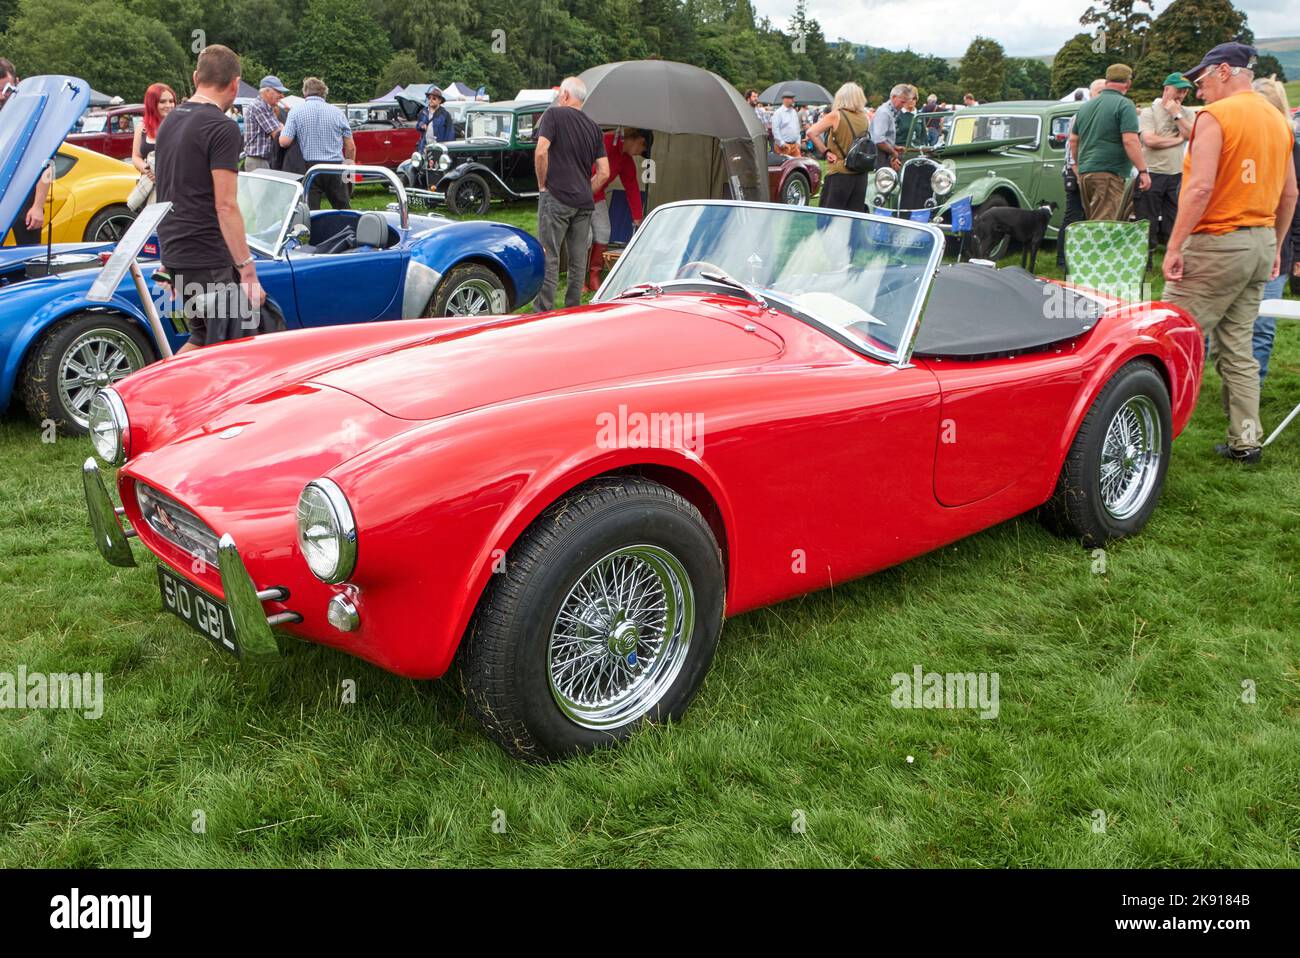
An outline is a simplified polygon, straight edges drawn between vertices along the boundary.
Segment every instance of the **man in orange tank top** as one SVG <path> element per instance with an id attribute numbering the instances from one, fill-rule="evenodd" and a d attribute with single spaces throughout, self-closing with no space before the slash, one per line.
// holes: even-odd
<path id="1" fill-rule="evenodd" d="M 1297 198 L 1296 172 L 1291 160 L 1292 132 L 1278 110 L 1251 88 L 1256 57 L 1255 48 L 1236 42 L 1216 45 L 1196 68 L 1186 73 L 1207 105 L 1196 117 L 1186 158 L 1177 217 L 1164 259 L 1165 299 L 1190 313 L 1210 338 L 1210 357 L 1222 380 L 1223 405 L 1229 421 L 1227 443 L 1216 446 L 1217 453 L 1231 460 L 1250 463 L 1261 461 L 1263 428 L 1259 418 L 1259 367 L 1252 350 L 1252 331 L 1265 284 L 1278 273 L 1282 240 L 1290 225 Z"/>

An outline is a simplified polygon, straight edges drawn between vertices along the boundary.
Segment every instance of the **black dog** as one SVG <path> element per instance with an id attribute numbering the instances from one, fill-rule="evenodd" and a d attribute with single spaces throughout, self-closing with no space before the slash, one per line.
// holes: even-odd
<path id="1" fill-rule="evenodd" d="M 986 259 L 1004 236 L 1022 244 L 1022 266 L 1026 265 L 1030 272 L 1034 271 L 1037 253 L 1050 220 L 1057 207 L 1054 202 L 1045 202 L 1035 209 L 1023 209 L 1011 207 L 994 207 L 981 212 L 974 221 L 973 234 L 975 255 Z"/>

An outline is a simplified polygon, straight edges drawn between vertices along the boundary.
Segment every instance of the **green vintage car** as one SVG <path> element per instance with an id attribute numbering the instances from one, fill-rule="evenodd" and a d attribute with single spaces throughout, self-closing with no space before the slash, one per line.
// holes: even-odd
<path id="1" fill-rule="evenodd" d="M 882 208 L 902 217 L 928 210 L 932 221 L 946 232 L 951 232 L 951 204 L 958 199 L 969 196 L 975 216 L 991 206 L 1036 207 L 1047 201 L 1057 204 L 1046 237 L 1056 238 L 1064 215 L 1065 197 L 1062 173 L 1072 118 L 1080 105 L 1077 101 L 1006 101 L 967 107 L 948 113 L 919 114 L 909 130 L 907 159 L 900 171 L 880 170 L 873 173 L 867 196 L 869 209 Z M 1005 251 L 1005 241 L 992 255 L 1001 256 Z"/>

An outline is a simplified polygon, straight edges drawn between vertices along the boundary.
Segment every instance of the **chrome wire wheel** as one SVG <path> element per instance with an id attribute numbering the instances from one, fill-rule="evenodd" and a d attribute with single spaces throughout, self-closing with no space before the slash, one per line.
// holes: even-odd
<path id="1" fill-rule="evenodd" d="M 464 316 L 473 316 L 499 313 L 504 312 L 504 294 L 485 279 L 472 279 L 464 282 L 451 292 L 447 302 L 445 315 Z"/>
<path id="2" fill-rule="evenodd" d="M 1126 520 L 1141 510 L 1156 486 L 1160 469 L 1162 450 L 1161 421 L 1155 402 L 1146 395 L 1136 395 L 1126 401 L 1116 412 L 1107 427 L 1100 456 L 1099 485 L 1102 502 L 1107 512 L 1116 520 Z"/>
<path id="3" fill-rule="evenodd" d="M 788 205 L 799 206 L 809 205 L 809 185 L 801 176 L 795 175 L 788 180 L 784 188 L 783 202 Z"/>
<path id="4" fill-rule="evenodd" d="M 100 389 L 113 385 L 144 366 L 146 361 L 137 343 L 127 334 L 111 328 L 89 329 L 74 340 L 64 352 L 58 367 L 58 388 L 63 407 L 79 427 L 86 428 L 91 401 Z"/>
<path id="5" fill-rule="evenodd" d="M 551 631 L 547 662 L 551 693 L 563 713 L 576 724 L 591 729 L 613 729 L 640 718 L 652 710 L 675 681 L 687 656 L 694 627 L 694 595 L 688 573 L 679 559 L 660 547 L 642 544 L 621 548 L 602 557 L 581 574 L 562 602 Z"/>

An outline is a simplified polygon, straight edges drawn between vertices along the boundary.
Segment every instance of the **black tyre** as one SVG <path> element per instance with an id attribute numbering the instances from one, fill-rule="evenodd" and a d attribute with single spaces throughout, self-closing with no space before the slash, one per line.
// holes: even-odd
<path id="1" fill-rule="evenodd" d="M 470 172 L 446 187 L 445 198 L 449 211 L 456 215 L 467 214 L 483 216 L 490 210 L 491 194 L 487 181 L 480 175 Z"/>
<path id="2" fill-rule="evenodd" d="M 782 187 L 781 202 L 787 205 L 804 206 L 810 203 L 811 188 L 807 178 L 803 173 L 793 172 Z"/>
<path id="3" fill-rule="evenodd" d="M 1010 243 L 1009 237 L 1002 235 L 992 249 L 985 251 L 975 251 L 978 256 L 995 262 L 1006 256 L 1009 251 Z M 982 212 L 991 209 L 1007 207 L 1011 205 L 1003 195 L 993 194 L 983 203 L 975 207 L 972 212 L 972 224 Z"/>
<path id="4" fill-rule="evenodd" d="M 30 416 L 39 424 L 52 420 L 62 433 L 79 435 L 87 431 L 90 402 L 98 389 L 114 384 L 155 359 L 155 353 L 144 332 L 130 319 L 113 314 L 79 313 L 54 323 L 40 339 L 26 359 L 20 376 L 19 391 Z"/>
<path id="5" fill-rule="evenodd" d="M 1048 506 L 1048 517 L 1058 530 L 1079 538 L 1089 548 L 1141 531 L 1156 507 L 1168 468 L 1172 431 L 1169 393 L 1160 374 L 1146 362 L 1133 362 L 1121 368 L 1099 393 L 1076 435 L 1061 472 L 1053 499 Z"/>
<path id="6" fill-rule="evenodd" d="M 86 228 L 83 239 L 87 242 L 118 242 L 133 222 L 136 216 L 125 204 L 114 204 L 101 210 L 91 219 Z"/>
<path id="7" fill-rule="evenodd" d="M 630 476 L 588 482 L 548 508 L 508 553 L 505 571 L 497 574 L 479 606 L 462 650 L 461 669 L 469 707 L 497 743 L 513 756 L 535 762 L 556 759 L 621 741 L 645 721 L 677 720 L 693 699 L 712 661 L 723 621 L 725 585 L 720 551 L 708 524 L 688 501 L 660 484 Z"/>
<path id="8" fill-rule="evenodd" d="M 509 295 L 501 278 L 490 269 L 480 264 L 466 263 L 457 266 L 448 272 L 435 291 L 426 315 L 434 317 L 451 316 L 470 316 L 502 314 L 510 311 Z"/>

